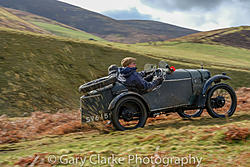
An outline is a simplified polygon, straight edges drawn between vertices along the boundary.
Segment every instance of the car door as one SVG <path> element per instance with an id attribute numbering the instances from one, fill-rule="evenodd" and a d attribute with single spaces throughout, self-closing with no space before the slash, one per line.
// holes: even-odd
<path id="1" fill-rule="evenodd" d="M 173 73 L 168 75 L 160 86 L 151 92 L 148 93 L 143 95 L 150 108 L 151 111 L 166 109 L 179 106 L 188 105 L 189 105 L 191 96 L 192 96 L 192 82 L 190 74 L 187 71 L 183 70 L 177 70 Z"/>

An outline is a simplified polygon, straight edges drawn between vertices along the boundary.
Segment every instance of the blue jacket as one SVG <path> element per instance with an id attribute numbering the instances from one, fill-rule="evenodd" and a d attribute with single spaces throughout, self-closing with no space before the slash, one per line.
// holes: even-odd
<path id="1" fill-rule="evenodd" d="M 129 67 L 125 67 L 123 68 L 119 68 L 118 71 L 118 81 L 125 85 L 125 86 L 135 88 L 139 90 L 140 91 L 146 92 L 151 91 L 151 90 L 159 85 L 159 82 L 156 80 L 155 80 L 151 82 L 148 82 L 142 78 L 147 76 L 146 75 L 144 71 L 140 72 L 136 72 L 136 67 L 131 68 Z"/>

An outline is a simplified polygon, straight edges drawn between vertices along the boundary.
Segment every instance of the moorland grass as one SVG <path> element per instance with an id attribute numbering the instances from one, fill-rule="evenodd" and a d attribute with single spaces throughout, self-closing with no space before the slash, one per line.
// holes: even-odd
<path id="1" fill-rule="evenodd" d="M 6 114 L 10 116 L 23 116 L 28 115 L 33 111 L 41 110 L 39 111 L 55 112 L 61 109 L 78 109 L 79 97 L 82 95 L 78 93 L 78 87 L 82 84 L 88 81 L 107 75 L 107 69 L 109 65 L 114 64 L 119 65 L 122 58 L 130 56 L 137 58 L 138 71 L 142 70 L 145 63 L 151 63 L 156 64 L 160 60 L 166 60 L 170 65 L 174 65 L 177 68 L 200 68 L 200 62 L 188 56 L 187 61 L 180 58 L 176 60 L 169 56 L 165 56 L 162 49 L 157 50 L 157 45 L 153 50 L 153 46 L 144 46 L 143 44 L 129 45 L 97 41 L 79 40 L 75 40 L 56 36 L 36 34 L 30 32 L 18 31 L 1 28 L 0 35 L 0 47 L 1 51 L 0 60 L 0 86 L 1 96 L 0 103 L 1 105 L 0 114 Z M 203 58 L 204 67 L 210 70 L 212 75 L 225 72 L 233 79 L 228 82 L 233 88 L 242 87 L 250 87 L 250 72 L 246 69 L 238 68 L 234 63 L 230 64 L 232 68 L 228 67 L 230 60 L 225 63 L 221 61 L 223 65 L 211 64 Z M 199 55 L 206 51 L 199 52 L 199 48 L 193 51 L 187 46 L 193 47 L 190 43 L 179 46 L 168 46 L 170 48 L 175 47 L 176 53 L 180 50 L 188 50 Z M 246 57 L 237 58 L 243 61 L 242 66 L 248 65 L 248 50 L 242 50 L 234 49 L 240 52 Z M 229 48 L 229 51 L 221 50 L 226 53 L 235 48 Z M 220 51 L 214 51 L 216 55 Z M 193 44 L 195 49 L 197 44 Z M 219 56 L 223 57 L 221 52 Z M 205 46 L 197 46 L 200 47 L 207 47 Z M 211 47 L 218 47 L 216 46 L 208 46 Z"/>

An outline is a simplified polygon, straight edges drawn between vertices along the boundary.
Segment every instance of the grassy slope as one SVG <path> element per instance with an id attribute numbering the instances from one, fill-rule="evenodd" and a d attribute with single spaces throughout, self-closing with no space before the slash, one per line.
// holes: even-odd
<path id="1" fill-rule="evenodd" d="M 151 43 L 144 43 L 133 45 L 126 45 L 114 43 L 113 45 L 118 48 L 135 52 L 143 55 L 161 60 L 166 60 L 169 64 L 174 65 L 178 68 L 200 68 L 202 63 L 204 66 L 204 68 L 208 69 L 214 74 L 225 72 L 233 79 L 229 82 L 234 88 L 243 86 L 250 87 L 250 50 L 241 48 L 237 48 L 229 46 L 209 44 L 205 44 L 186 42 L 153 42 Z"/>
<path id="2" fill-rule="evenodd" d="M 238 33 L 244 30 L 249 30 L 250 28 L 246 26 L 247 27 L 234 27 L 230 28 L 198 33 L 181 38 L 176 39 L 175 42 L 158 42 L 148 43 L 133 45 L 129 45 L 113 44 L 117 47 L 121 47 L 126 49 L 130 51 L 135 51 L 141 54 L 156 57 L 167 58 L 173 60 L 177 63 L 181 62 L 182 63 L 187 62 L 190 64 L 199 64 L 203 63 L 206 68 L 211 66 L 224 67 L 228 68 L 229 70 L 236 67 L 245 70 L 249 71 L 250 67 L 250 51 L 246 49 L 242 49 L 238 48 L 219 45 L 211 45 L 216 43 L 212 41 L 214 38 L 218 38 L 223 35 L 228 34 Z M 34 25 L 54 34 L 61 36 L 78 39 L 82 39 L 86 40 L 91 38 L 97 40 L 102 41 L 102 39 L 92 35 L 54 21 L 52 20 L 25 12 L 12 9 L 5 9 L 5 14 L 8 10 L 8 17 L 13 16 L 18 16 L 24 20 L 33 23 L 30 25 Z M 192 43 L 190 42 L 200 42 L 198 43 Z"/>
<path id="3" fill-rule="evenodd" d="M 215 66 L 227 68 L 236 68 L 236 67 L 240 69 L 250 71 L 250 50 L 241 48 L 237 48 L 228 46 L 217 45 L 207 44 L 203 44 L 187 42 L 156 42 L 154 43 L 150 43 L 131 45 L 121 45 L 117 46 L 146 55 L 157 57 L 167 58 L 178 62 L 185 62 L 193 64 L 199 64 L 203 63 L 207 67 L 211 66 Z"/>
<path id="4" fill-rule="evenodd" d="M 80 95 L 77 91 L 79 85 L 83 83 L 105 75 L 107 74 L 107 69 L 110 64 L 118 64 L 123 57 L 130 56 L 138 57 L 138 61 L 139 71 L 143 66 L 147 62 L 155 63 L 159 60 L 164 59 L 178 68 L 200 68 L 200 61 L 196 58 L 204 57 L 202 61 L 206 67 L 214 74 L 225 72 L 234 79 L 229 82 L 234 88 L 245 86 L 250 88 L 250 74 L 247 68 L 249 58 L 248 54 L 250 50 L 228 47 L 211 45 L 169 42 L 165 43 L 159 42 L 155 45 L 142 44 L 132 45 L 127 45 L 115 43 L 99 42 L 74 41 L 64 38 L 59 38 L 54 36 L 36 35 L 32 33 L 27 33 L 15 31 L 10 31 L 5 29 L 1 29 L 0 34 L 1 35 L 0 42 L 1 49 L 0 62 L 0 74 L 1 98 L 0 100 L 1 108 L 0 114 L 7 114 L 11 116 L 16 116 L 27 115 L 28 112 L 40 110 L 45 111 L 56 111 L 61 108 L 78 109 L 78 99 Z M 221 56 L 220 60 L 214 59 L 216 62 L 212 63 L 207 55 L 211 55 Z M 242 68 L 239 70 L 233 70 L 229 67 L 236 67 L 232 59 L 237 59 L 236 64 Z M 227 53 L 232 55 L 223 62 Z M 242 57 L 237 58 L 236 55 L 242 55 Z M 185 58 L 181 55 L 184 54 Z"/>
<path id="5" fill-rule="evenodd" d="M 250 163 L 249 158 L 249 148 L 250 146 L 249 137 L 245 140 L 225 141 L 225 132 L 231 127 L 249 128 L 250 125 L 248 112 L 237 112 L 234 116 L 227 121 L 226 119 L 215 119 L 205 116 L 191 120 L 182 120 L 177 117 L 171 118 L 167 120 L 157 120 L 154 124 L 150 123 L 146 125 L 143 129 L 138 129 L 130 131 L 121 132 L 117 131 L 110 131 L 109 134 L 100 134 L 96 132 L 84 133 L 76 133 L 60 136 L 49 136 L 33 141 L 25 141 L 13 144 L 4 144 L 0 145 L 0 166 L 11 166 L 22 158 L 30 159 L 27 157 L 31 156 L 35 157 L 35 154 L 43 153 L 47 153 L 58 156 L 66 155 L 68 159 L 76 156 L 76 155 L 89 158 L 91 154 L 99 154 L 105 157 L 115 155 L 115 157 L 121 156 L 126 158 L 130 155 L 137 155 L 140 157 L 158 154 L 167 157 L 171 157 L 175 156 L 182 157 L 186 157 L 190 155 L 202 158 L 201 166 L 210 166 L 208 167 L 219 166 L 223 167 L 232 166 L 246 166 Z M 169 164 L 169 166 L 175 166 L 170 164 Z M 44 157 L 47 158 L 48 154 Z M 26 161 L 26 163 L 32 161 Z"/>
<path id="6" fill-rule="evenodd" d="M 40 110 L 44 111 L 48 110 L 52 110 L 56 111 L 60 108 L 78 108 L 79 97 L 78 86 L 87 81 L 103 76 L 107 75 L 107 69 L 110 64 L 119 63 L 121 59 L 127 56 L 133 56 L 138 58 L 138 64 L 140 68 L 147 62 L 157 62 L 151 58 L 140 56 L 137 54 L 128 52 L 102 45 L 100 45 L 96 42 L 89 43 L 81 42 L 75 42 L 71 40 L 49 36 L 43 36 L 30 33 L 26 33 L 1 29 L 0 34 L 0 61 L 0 89 L 1 95 L 0 104 L 1 108 L 0 113 L 4 113 L 10 115 L 23 115 L 24 112 L 28 112 L 36 110 Z"/>

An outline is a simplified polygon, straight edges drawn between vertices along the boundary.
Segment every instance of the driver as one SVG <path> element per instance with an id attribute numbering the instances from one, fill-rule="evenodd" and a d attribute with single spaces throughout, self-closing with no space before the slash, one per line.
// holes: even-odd
<path id="1" fill-rule="evenodd" d="M 156 87 L 162 83 L 163 79 L 163 77 L 158 77 L 153 80 L 153 76 L 152 72 L 147 73 L 144 71 L 140 72 L 136 72 L 136 59 L 132 57 L 125 57 L 121 62 L 122 68 L 119 68 L 118 70 L 119 72 L 118 77 L 118 81 L 125 85 L 129 90 L 132 90 L 137 91 L 141 93 L 143 93 L 151 91 Z"/>

